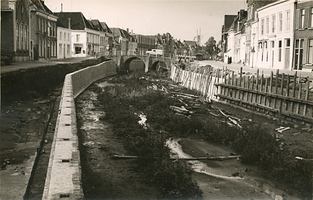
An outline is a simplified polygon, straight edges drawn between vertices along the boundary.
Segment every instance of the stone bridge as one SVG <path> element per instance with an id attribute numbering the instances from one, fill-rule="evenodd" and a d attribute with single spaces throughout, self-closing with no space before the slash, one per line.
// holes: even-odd
<path id="1" fill-rule="evenodd" d="M 126 71 L 130 69 L 129 66 L 132 60 L 139 59 L 144 63 L 145 68 L 145 72 L 147 72 L 150 70 L 156 70 L 158 65 L 160 64 L 164 66 L 165 65 L 167 69 L 170 69 L 171 65 L 171 59 L 170 57 L 166 57 L 158 56 L 160 57 L 155 56 L 151 56 L 143 55 L 145 56 L 135 55 L 125 55 L 121 56 L 114 56 L 112 59 L 117 63 L 119 72 L 120 71 Z"/>

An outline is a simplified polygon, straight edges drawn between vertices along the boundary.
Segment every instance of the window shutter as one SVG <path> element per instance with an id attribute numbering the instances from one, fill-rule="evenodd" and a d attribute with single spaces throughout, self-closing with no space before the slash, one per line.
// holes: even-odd
<path id="1" fill-rule="evenodd" d="M 296 9 L 295 24 L 295 29 L 299 29 L 301 17 L 300 9 Z"/>

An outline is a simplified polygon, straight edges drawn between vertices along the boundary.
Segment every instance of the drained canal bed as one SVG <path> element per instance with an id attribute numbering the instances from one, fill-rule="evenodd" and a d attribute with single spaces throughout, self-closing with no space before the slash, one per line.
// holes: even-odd
<path id="1" fill-rule="evenodd" d="M 158 86 L 151 85 L 151 81 L 147 81 L 148 78 L 141 78 L 138 74 L 130 78 L 125 76 L 106 79 L 92 85 L 76 99 L 79 136 L 80 141 L 83 187 L 86 199 L 159 199 L 170 196 L 177 199 L 181 199 L 187 196 L 196 199 L 301 199 L 298 191 L 290 189 L 290 186 L 265 177 L 262 171 L 258 170 L 257 166 L 243 164 L 240 159 L 233 159 L 221 161 L 202 160 L 184 161 L 170 160 L 169 155 L 181 158 L 211 156 L 227 156 L 235 154 L 229 147 L 205 141 L 201 135 L 191 134 L 192 131 L 188 127 L 193 115 L 178 115 L 173 112 L 158 93 L 157 88 L 162 80 L 157 80 Z M 202 193 L 197 193 L 197 188 L 188 183 L 188 192 L 184 193 L 175 190 L 165 192 L 167 187 L 161 184 L 163 178 L 165 183 L 170 182 L 168 177 L 174 177 L 179 179 L 179 174 L 175 175 L 177 167 L 184 167 L 178 163 L 186 163 L 192 171 L 190 183 L 195 181 Z M 168 161 L 162 160 L 163 164 L 155 163 L 159 168 L 177 163 L 167 177 L 162 175 L 162 170 L 157 171 L 152 174 L 141 166 L 142 159 L 111 159 L 116 155 L 125 156 L 134 154 L 149 160 L 149 155 L 153 158 L 160 159 L 155 155 L 162 155 L 155 152 L 160 151 L 167 152 L 166 145 L 169 149 Z M 158 146 L 151 152 L 149 148 L 159 141 L 163 141 L 162 147 Z M 194 111 L 203 118 L 210 118 L 199 110 Z M 129 79 L 135 79 L 140 83 L 124 83 Z M 175 123 L 185 123 L 185 126 L 176 127 Z M 141 149 L 146 149 L 148 155 L 143 155 Z M 174 99 L 170 97 L 166 101 L 175 103 Z M 154 104 L 158 103 L 163 106 L 156 109 Z M 115 119 L 119 120 L 117 125 L 112 123 Z M 132 89 L 127 89 L 127 85 L 133 85 Z M 142 95 L 148 99 L 141 100 Z M 166 93 L 163 87 L 161 93 Z M 152 105 L 145 105 L 148 101 Z M 163 113 L 159 117 L 160 109 Z M 151 178 L 147 178 L 147 174 L 151 175 Z M 152 134 L 157 136 L 151 139 Z M 146 97 L 147 92 L 151 98 Z M 188 170 L 182 172 L 189 174 Z M 163 86 L 168 82 L 162 82 Z M 136 132 L 137 136 L 131 136 Z M 178 130 L 180 134 L 174 133 Z M 168 125 L 169 121 L 173 123 Z M 193 130 L 198 132 L 197 128 Z"/>

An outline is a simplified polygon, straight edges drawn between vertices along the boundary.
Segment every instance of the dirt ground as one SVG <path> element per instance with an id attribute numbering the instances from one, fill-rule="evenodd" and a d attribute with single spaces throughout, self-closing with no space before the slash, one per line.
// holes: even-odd
<path id="1" fill-rule="evenodd" d="M 105 115 L 96 99 L 96 93 L 92 91 L 98 85 L 94 84 L 78 98 L 77 101 L 77 112 L 79 127 L 79 134 L 81 147 L 83 178 L 83 186 L 86 199 L 156 199 L 160 198 L 160 192 L 156 186 L 148 182 L 143 177 L 141 173 L 135 170 L 136 165 L 135 160 L 115 160 L 110 157 L 114 155 L 129 155 L 123 146 L 122 142 L 114 134 L 110 128 L 111 125 L 98 119 Z M 215 199 L 275 199 L 273 195 L 277 194 L 276 199 L 288 197 L 287 199 L 298 199 L 299 194 L 290 186 L 281 184 L 273 180 L 268 180 L 263 172 L 258 170 L 256 166 L 245 166 L 245 168 L 235 163 L 239 161 L 230 161 L 232 162 L 219 163 L 215 165 L 224 168 L 224 173 L 228 173 L 230 177 L 235 173 L 240 173 L 242 176 L 249 177 L 250 182 L 240 184 L 199 173 L 194 173 L 196 179 L 199 185 L 203 190 L 204 199 L 210 198 Z M 265 115 L 260 115 L 255 112 L 246 111 L 222 103 L 214 102 L 210 105 L 212 112 L 218 115 L 218 109 L 220 109 L 225 113 L 243 121 L 248 120 L 266 126 L 273 135 L 277 135 L 278 140 L 282 143 L 282 150 L 287 146 L 292 149 L 295 156 L 307 157 L 309 152 L 312 152 L 312 141 L 311 128 L 303 124 L 299 124 L 288 122 L 278 122 L 277 120 Z M 195 156 L 202 156 L 207 154 L 212 144 L 202 144 L 201 138 L 186 138 L 181 143 L 184 151 L 190 155 Z M 291 128 L 279 134 L 275 129 L 282 126 Z M 222 152 L 229 156 L 230 149 L 222 146 L 218 149 L 224 149 Z M 246 190 L 253 184 L 253 189 Z M 223 119 L 220 114 L 217 118 Z"/>
<path id="2" fill-rule="evenodd" d="M 90 123 L 97 120 L 106 113 L 101 113 L 101 108 L 93 107 L 91 105 L 92 102 L 97 106 L 96 100 L 91 98 L 90 90 L 88 90 L 79 97 L 77 102 L 80 144 L 81 142 L 83 173 L 83 183 L 86 199 L 155 199 L 159 198 L 161 193 L 157 187 L 144 179 L 140 172 L 135 170 L 136 160 L 114 160 L 110 157 L 116 154 L 121 155 L 128 155 L 121 142 L 113 133 L 110 128 L 110 124 L 104 123 L 101 127 L 91 128 L 96 125 Z M 25 193 L 35 157 L 37 149 L 42 138 L 45 128 L 53 132 L 54 126 L 48 122 L 52 109 L 52 104 L 60 92 L 54 92 L 44 95 L 38 94 L 35 92 L 30 92 L 15 98 L 11 99 L 3 97 L 1 109 L 0 152 L 0 160 L 2 167 L 0 173 L 0 181 L 1 199 L 16 199 L 22 197 Z M 312 128 L 300 123 L 282 122 L 282 123 L 265 116 L 258 115 L 254 112 L 248 112 L 226 105 L 218 103 L 212 103 L 213 106 L 222 110 L 226 113 L 244 120 L 252 120 L 253 122 L 263 124 L 272 130 L 272 134 L 276 134 L 282 143 L 282 148 L 287 147 L 293 150 L 294 156 L 308 157 L 308 154 L 312 153 Z M 80 110 L 86 107 L 86 103 L 91 106 L 88 112 L 93 112 L 100 111 L 95 120 L 94 115 L 88 114 L 80 114 Z M 280 126 L 289 127 L 291 128 L 280 134 L 274 130 Z M 192 145 L 188 143 L 185 147 L 184 151 L 193 155 Z M 205 181 L 205 175 L 195 173 L 197 179 Z M 220 191 L 217 186 L 210 192 L 216 192 Z M 44 180 L 45 174 L 37 178 Z M 213 177 L 211 181 L 216 181 Z M 85 131 L 82 127 L 86 127 Z"/>
<path id="3" fill-rule="evenodd" d="M 93 87 L 98 87 L 93 85 L 80 96 L 76 99 L 79 138 L 80 142 L 82 170 L 82 176 L 85 199 L 155 199 L 159 197 L 161 193 L 156 186 L 146 181 L 140 172 L 135 170 L 136 160 L 118 160 L 110 158 L 114 155 L 128 155 L 121 140 L 114 135 L 109 124 L 103 121 L 99 121 L 99 117 L 105 115 L 97 102 L 95 94 L 91 91 Z"/>
<path id="4" fill-rule="evenodd" d="M 49 93 L 42 93 L 31 91 L 16 95 L 12 94 L 12 96 L 2 96 L 1 117 L 0 146 L 0 161 L 2 166 L 0 173 L 0 199 L 21 199 L 25 195 L 33 168 L 38 149 L 46 131 L 50 131 L 54 132 L 54 126 L 49 121 L 51 116 L 51 112 L 56 98 L 60 95 L 59 91 L 52 91 Z M 43 189 L 46 171 L 46 167 L 39 172 L 43 172 L 37 186 L 41 187 L 39 194 L 42 193 Z M 49 157 L 49 151 L 45 152 Z M 46 160 L 46 166 L 48 163 Z"/>

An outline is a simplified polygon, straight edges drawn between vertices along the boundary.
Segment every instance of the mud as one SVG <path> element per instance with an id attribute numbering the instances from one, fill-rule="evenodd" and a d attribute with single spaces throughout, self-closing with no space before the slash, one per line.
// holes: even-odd
<path id="1" fill-rule="evenodd" d="M 81 155 L 83 188 L 85 196 L 85 199 L 157 199 L 161 194 L 158 188 L 154 185 L 146 181 L 140 171 L 136 170 L 136 160 L 117 160 L 110 158 L 114 155 L 128 155 L 127 151 L 124 147 L 121 139 L 114 135 L 110 124 L 98 118 L 106 114 L 101 110 L 101 106 L 97 103 L 96 94 L 91 90 L 95 87 L 106 87 L 108 84 L 101 83 L 93 85 L 86 91 L 76 99 L 77 113 L 78 131 L 80 143 L 80 150 Z"/>
<path id="2" fill-rule="evenodd" d="M 302 199 L 296 196 L 295 191 L 287 185 L 282 184 L 267 178 L 254 166 L 245 165 L 235 158 L 230 160 L 218 161 L 202 161 L 188 161 L 192 169 L 196 172 L 195 175 L 199 186 L 203 192 L 203 199 L 284 199 Z M 202 156 L 227 156 L 234 152 L 227 147 L 216 145 L 202 140 L 198 138 L 182 138 L 178 139 L 174 139 L 168 140 L 167 144 L 171 149 L 173 151 L 174 155 L 180 158 L 188 158 Z"/>
<path id="3" fill-rule="evenodd" d="M 0 160 L 2 167 L 0 173 L 1 182 L 0 180 L 1 199 L 21 199 L 27 192 L 29 184 L 30 178 L 33 172 L 33 167 L 37 156 L 38 150 L 46 132 L 48 130 L 54 131 L 54 127 L 49 121 L 54 103 L 59 93 L 60 89 L 51 92 L 43 93 L 31 91 L 25 91 L 24 93 L 16 94 L 12 94 L 9 96 L 2 96 L 1 117 L 0 148 Z M 40 170 L 40 172 L 44 173 L 37 184 L 40 185 L 44 185 L 46 167 Z M 49 151 L 46 151 L 47 155 L 49 155 Z M 46 165 L 49 163 L 46 160 Z M 43 190 L 38 193 L 42 193 Z"/>

